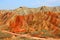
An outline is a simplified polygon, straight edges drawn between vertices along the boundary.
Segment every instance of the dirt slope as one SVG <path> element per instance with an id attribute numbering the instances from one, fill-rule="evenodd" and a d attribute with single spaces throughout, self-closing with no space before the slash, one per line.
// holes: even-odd
<path id="1" fill-rule="evenodd" d="M 60 7 L 49 7 L 43 6 L 41 7 L 35 8 L 21 7 L 14 10 L 0 10 L 0 39 L 1 39 L 5 40 L 3 39 L 9 40 L 7 39 L 13 40 L 24 40 L 22 39 L 30 40 L 28 39 L 32 40 L 35 39 L 39 40 L 40 38 L 44 38 L 43 39 L 44 40 L 46 39 L 45 38 L 49 38 L 47 39 L 46 40 L 50 39 L 53 40 L 60 40 L 59 37 L 60 39 Z M 20 39 L 22 38 L 20 37 L 26 37 L 24 38 Z M 6 35 L 8 32 L 8 36 Z M 4 35 L 2 35 L 3 32 Z M 35 37 L 36 37 L 37 38 L 35 38 Z M 17 39 L 15 39 L 15 38 L 16 38 Z"/>

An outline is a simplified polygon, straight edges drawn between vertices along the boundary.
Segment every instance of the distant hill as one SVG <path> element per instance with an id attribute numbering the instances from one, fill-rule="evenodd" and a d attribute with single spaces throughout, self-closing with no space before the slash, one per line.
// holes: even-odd
<path id="1" fill-rule="evenodd" d="M 41 11 L 49 11 L 56 12 L 60 12 L 60 6 L 53 7 L 43 6 L 42 7 L 34 8 L 22 7 L 17 8 L 12 10 L 0 10 L 1 11 L 5 11 L 3 12 L 10 11 L 17 11 L 15 12 L 22 14 L 20 13 L 25 14 L 23 13 L 27 14 L 31 12 L 36 12 L 34 13 Z"/>
<path id="2" fill-rule="evenodd" d="M 42 7 L 34 8 L 22 7 L 20 7 L 14 10 L 14 11 L 21 12 L 25 12 L 23 11 L 31 12 L 29 11 L 34 12 L 45 11 L 49 11 L 56 12 L 60 12 L 60 6 L 55 7 L 51 7 L 43 6 Z"/>

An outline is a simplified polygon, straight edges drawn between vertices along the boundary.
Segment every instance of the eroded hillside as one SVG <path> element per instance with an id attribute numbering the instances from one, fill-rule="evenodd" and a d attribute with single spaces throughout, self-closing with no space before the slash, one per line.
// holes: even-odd
<path id="1" fill-rule="evenodd" d="M 36 39 L 39 40 L 37 39 L 44 38 L 60 38 L 60 11 L 59 7 L 50 7 L 42 6 L 44 7 L 34 8 L 21 7 L 11 11 L 9 10 L 0 10 L 0 33 L 1 31 L 0 35 L 1 33 L 0 39 L 4 38 L 2 39 L 8 39 L 13 40 L 13 38 L 15 38 L 19 40 L 21 40 L 17 38 L 15 37 L 20 37 L 21 38 L 21 37 L 30 38 L 31 40 Z M 4 35 L 2 35 L 3 32 Z M 5 34 L 9 33 L 8 34 L 8 35 Z M 22 40 L 24 39 L 22 39 L 20 39 Z M 26 40 L 28 40 L 27 38 Z M 37 38 L 35 38 L 35 37 L 36 37 Z"/>

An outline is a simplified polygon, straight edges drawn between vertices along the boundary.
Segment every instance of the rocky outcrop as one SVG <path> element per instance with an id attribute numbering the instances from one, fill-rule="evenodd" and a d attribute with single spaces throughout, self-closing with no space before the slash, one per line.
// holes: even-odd
<path id="1" fill-rule="evenodd" d="M 21 7 L 11 11 L 12 10 L 0 10 L 0 29 L 3 29 L 8 31 L 14 33 L 27 34 L 29 34 L 34 37 L 47 37 L 60 38 L 60 7 L 49 7 L 44 6 L 37 8 L 33 8 Z M 5 27 L 5 28 L 4 29 L 4 27 Z M 7 29 L 8 29 L 9 30 L 7 30 Z"/>

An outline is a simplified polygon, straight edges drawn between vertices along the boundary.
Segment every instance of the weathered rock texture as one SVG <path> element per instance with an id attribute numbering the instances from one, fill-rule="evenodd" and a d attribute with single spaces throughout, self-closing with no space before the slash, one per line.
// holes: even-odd
<path id="1" fill-rule="evenodd" d="M 60 7 L 50 7 L 42 6 L 44 7 L 34 8 L 21 7 L 11 11 L 12 10 L 0 10 L 0 28 L 1 30 L 5 30 L 13 33 L 20 34 L 28 34 L 33 37 L 35 37 L 42 38 L 40 37 L 45 38 L 52 38 L 50 37 L 55 38 L 60 38 Z M 11 37 L 11 36 L 10 35 L 10 37 Z"/>

